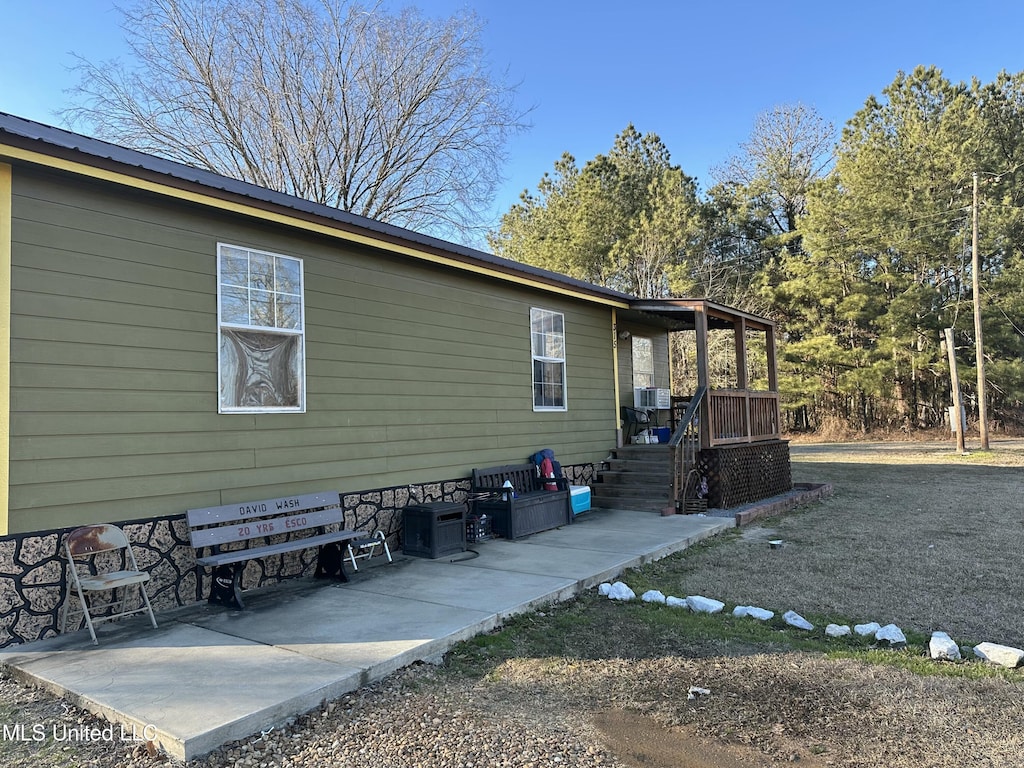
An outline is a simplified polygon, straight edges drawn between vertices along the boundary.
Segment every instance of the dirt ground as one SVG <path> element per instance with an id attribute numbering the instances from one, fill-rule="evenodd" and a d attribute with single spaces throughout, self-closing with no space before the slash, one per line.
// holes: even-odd
<path id="1" fill-rule="evenodd" d="M 926 660 L 922 649 L 842 654 L 768 635 L 744 635 L 740 621 L 723 615 L 681 628 L 671 609 L 638 603 L 619 604 L 589 592 L 577 600 L 518 618 L 503 630 L 459 646 L 440 666 L 416 665 L 257 739 L 236 743 L 192 764 L 206 766 L 334 768 L 489 768 L 493 766 L 671 768 L 766 768 L 792 764 L 860 768 L 1020 768 L 1024 762 L 1024 670 L 997 670 L 980 662 L 943 663 Z M 1020 505 L 1024 446 L 997 442 L 992 453 L 955 457 L 947 444 L 793 446 L 794 480 L 834 484 L 833 498 L 751 526 L 622 576 L 638 590 L 655 587 L 670 595 L 700 594 L 733 604 L 758 605 L 780 613 L 793 608 L 816 623 L 897 622 L 917 644 L 934 629 L 943 629 L 966 647 L 984 640 L 1022 647 L 1020 553 L 1024 548 L 1024 523 Z M 8 738 L 0 741 L 0 764 L 7 766 L 150 766 L 165 761 L 141 745 L 35 744 Z M 101 723 L 42 693 L 0 678 L 0 722 L 53 724 L 68 720 Z M 785 541 L 780 550 L 767 547 L 768 538 Z"/>

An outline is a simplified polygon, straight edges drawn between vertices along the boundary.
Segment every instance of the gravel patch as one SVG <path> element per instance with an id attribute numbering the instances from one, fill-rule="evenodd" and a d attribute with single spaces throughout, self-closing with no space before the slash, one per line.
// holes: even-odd
<path id="1" fill-rule="evenodd" d="M 617 659 L 530 658 L 505 660 L 481 678 L 419 664 L 257 737 L 229 745 L 187 766 L 263 768 L 403 768 L 532 768 L 602 766 L 613 768 L 674 768 L 779 766 L 799 760 L 805 767 L 846 766 L 853 768 L 959 768 L 966 764 L 996 768 L 1018 768 L 1024 749 L 1024 684 L 1003 679 L 970 680 L 919 676 L 896 669 L 798 652 L 740 657 Z M 107 766 L 129 768 L 180 763 L 148 752 L 144 744 L 102 743 L 68 745 L 8 742 L 2 742 L 2 764 L 11 768 L 46 766 Z M 5 722 L 100 726 L 104 723 L 51 697 L 0 679 L 0 698 L 8 708 Z M 711 693 L 689 701 L 685 693 L 694 684 Z M 622 723 L 629 725 L 631 739 L 623 738 Z"/>

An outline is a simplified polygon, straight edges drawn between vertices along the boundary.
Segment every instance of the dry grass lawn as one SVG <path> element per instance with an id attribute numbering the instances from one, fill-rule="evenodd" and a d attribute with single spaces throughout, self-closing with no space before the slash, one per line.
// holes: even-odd
<path id="1" fill-rule="evenodd" d="M 943 444 L 829 445 L 792 447 L 794 481 L 831 482 L 835 491 L 832 499 L 780 518 L 759 521 L 726 545 L 709 548 L 679 564 L 663 564 L 673 594 L 705 594 L 732 603 L 750 604 L 864 623 L 874 620 L 924 632 L 943 629 L 961 642 L 992 641 L 1024 648 L 1021 595 L 1024 545 L 1024 444 L 995 442 L 993 452 L 962 457 Z M 784 547 L 774 550 L 765 545 L 768 539 L 783 539 Z"/>

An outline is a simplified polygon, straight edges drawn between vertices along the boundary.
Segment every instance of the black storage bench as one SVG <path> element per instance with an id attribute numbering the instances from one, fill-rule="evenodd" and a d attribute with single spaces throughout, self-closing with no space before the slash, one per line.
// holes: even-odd
<path id="1" fill-rule="evenodd" d="M 514 539 L 569 524 L 573 519 L 570 504 L 568 480 L 564 478 L 542 479 L 535 464 L 518 464 L 479 469 L 474 469 L 472 473 L 472 492 L 477 498 L 474 511 L 476 515 L 486 514 L 491 520 L 493 533 L 504 538 Z M 554 483 L 558 490 L 546 490 L 543 485 Z M 512 484 L 511 490 L 502 487 L 507 480 Z"/>

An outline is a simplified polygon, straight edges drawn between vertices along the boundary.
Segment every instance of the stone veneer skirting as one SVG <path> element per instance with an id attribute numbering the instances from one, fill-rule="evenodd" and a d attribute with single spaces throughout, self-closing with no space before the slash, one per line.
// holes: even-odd
<path id="1" fill-rule="evenodd" d="M 60 548 L 70 528 L 0 537 L 0 648 L 57 635 L 59 627 L 59 613 L 67 591 L 67 572 Z M 140 567 L 151 574 L 147 589 L 155 610 L 166 610 L 206 599 L 210 585 L 211 571 L 196 566 L 195 553 L 189 543 L 185 513 L 177 516 L 120 522 L 131 542 Z M 369 532 L 384 531 L 391 549 L 401 551 L 402 509 L 412 503 L 465 502 L 471 486 L 470 478 L 410 486 L 402 486 L 345 494 L 341 496 L 346 528 Z M 243 587 L 247 589 L 271 585 L 285 578 L 313 575 L 317 552 L 312 549 L 249 562 L 244 570 Z M 593 464 L 563 466 L 563 471 L 573 484 L 588 485 L 594 481 Z"/>

